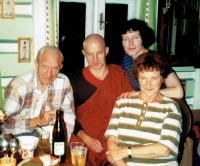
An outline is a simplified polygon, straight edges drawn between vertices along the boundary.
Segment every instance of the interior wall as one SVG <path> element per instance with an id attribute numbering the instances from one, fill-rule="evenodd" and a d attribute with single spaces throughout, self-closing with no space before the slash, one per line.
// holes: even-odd
<path id="1" fill-rule="evenodd" d="M 39 49 L 40 48 L 45 45 L 45 28 L 44 24 L 45 20 L 45 0 L 15 0 L 14 11 L 15 11 L 15 15 L 14 19 L 2 19 L 0 16 L 0 64 L 2 88 L 3 93 L 6 86 L 13 77 L 24 74 L 34 69 L 34 60 Z M 19 63 L 18 60 L 18 38 L 25 38 L 31 38 L 31 61 L 27 62 Z"/>
<path id="2" fill-rule="evenodd" d="M 16 14 L 14 19 L 0 19 L 0 67 L 2 78 L 2 86 L 3 92 L 5 87 L 12 78 L 30 71 L 34 69 L 34 60 L 39 49 L 41 47 L 45 44 L 45 6 L 46 0 L 15 0 L 15 14 Z M 200 99 L 199 101 L 200 93 L 199 95 L 200 89 L 199 85 L 200 79 L 200 69 L 195 69 L 192 67 L 176 67 L 174 68 L 178 75 L 180 79 L 186 81 L 186 98 L 187 102 L 191 109 L 200 109 Z M 32 52 L 31 56 L 32 56 L 31 62 L 27 63 L 18 63 L 18 37 L 30 37 L 32 40 Z"/>
<path id="3" fill-rule="evenodd" d="M 14 19 L 0 19 L 0 64 L 1 74 L 4 78 L 4 76 L 10 77 L 15 76 L 22 74 L 23 74 L 27 71 L 31 70 L 33 68 L 33 64 L 32 51 L 31 52 L 31 62 L 28 62 L 18 63 L 18 38 L 30 37 L 32 41 L 33 37 L 33 21 L 32 8 L 33 10 L 32 4 L 32 0 L 27 0 L 22 2 L 16 0 L 15 3 L 15 12 L 16 14 Z"/>

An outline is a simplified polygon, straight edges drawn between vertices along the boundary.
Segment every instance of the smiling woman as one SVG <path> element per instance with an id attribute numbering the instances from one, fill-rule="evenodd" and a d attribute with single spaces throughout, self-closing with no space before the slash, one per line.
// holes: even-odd
<path id="1" fill-rule="evenodd" d="M 116 101 L 109 124 L 104 136 L 107 140 L 108 151 L 106 153 L 108 160 L 113 164 L 124 166 L 126 165 L 130 166 L 134 164 L 137 165 L 170 165 L 178 166 L 178 162 L 177 160 L 181 129 L 181 114 L 179 106 L 177 102 L 165 96 L 159 92 L 161 85 L 166 77 L 170 73 L 168 64 L 165 58 L 156 53 L 149 53 L 147 52 L 137 57 L 133 66 L 133 74 L 138 81 L 141 88 L 139 92 L 135 93 L 129 98 L 121 99 Z"/>

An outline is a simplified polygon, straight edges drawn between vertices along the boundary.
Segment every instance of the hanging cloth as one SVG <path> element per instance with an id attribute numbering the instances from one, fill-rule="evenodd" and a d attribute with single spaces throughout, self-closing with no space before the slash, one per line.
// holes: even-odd
<path id="1" fill-rule="evenodd" d="M 156 37 L 157 35 L 156 36 L 157 32 L 157 22 L 158 6 L 158 0 L 141 0 L 140 2 L 139 19 L 145 21 L 149 27 L 150 27 L 154 30 L 155 34 Z M 157 50 L 156 43 L 153 44 L 153 45 L 148 48 L 151 50 Z"/>
<path id="2" fill-rule="evenodd" d="M 59 1 L 57 0 L 46 0 L 46 4 L 45 8 L 46 12 L 45 25 L 46 36 L 45 41 L 46 45 L 53 45 L 58 46 L 58 15 L 57 11 L 58 13 L 58 9 Z"/>

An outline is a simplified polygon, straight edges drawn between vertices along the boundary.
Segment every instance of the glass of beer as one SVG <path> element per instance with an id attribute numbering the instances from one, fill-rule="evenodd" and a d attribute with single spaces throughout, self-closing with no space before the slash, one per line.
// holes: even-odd
<path id="1" fill-rule="evenodd" d="M 75 165 L 78 166 L 85 166 L 87 153 L 87 148 L 85 147 L 74 147 L 72 150 L 74 155 Z"/>
<path id="2" fill-rule="evenodd" d="M 75 164 L 75 160 L 73 150 L 73 148 L 78 147 L 83 147 L 84 145 L 84 143 L 80 142 L 71 142 L 70 145 L 71 156 L 71 160 L 72 164 L 76 165 Z"/>

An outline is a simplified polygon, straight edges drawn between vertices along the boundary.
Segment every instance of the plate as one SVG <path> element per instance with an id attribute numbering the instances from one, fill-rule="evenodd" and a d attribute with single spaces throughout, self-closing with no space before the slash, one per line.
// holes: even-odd
<path id="1" fill-rule="evenodd" d="M 43 166 L 42 162 L 39 157 L 35 157 L 33 158 L 28 158 L 21 161 L 17 166 Z M 51 155 L 51 159 L 58 159 L 56 157 L 52 156 Z M 57 166 L 59 166 L 59 164 L 54 165 Z"/>

